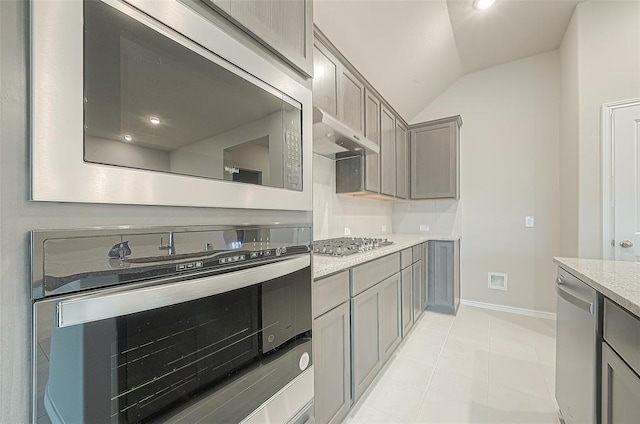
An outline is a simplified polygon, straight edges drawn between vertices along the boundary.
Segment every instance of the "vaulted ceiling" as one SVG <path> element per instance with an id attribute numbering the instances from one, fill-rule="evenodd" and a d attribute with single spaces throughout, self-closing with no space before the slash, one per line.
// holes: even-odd
<path id="1" fill-rule="evenodd" d="M 499 0 L 488 10 L 475 10 L 472 0 L 314 0 L 314 23 L 402 116 L 408 122 L 462 75 L 489 67 L 549 51 L 558 48 L 578 0 Z"/>

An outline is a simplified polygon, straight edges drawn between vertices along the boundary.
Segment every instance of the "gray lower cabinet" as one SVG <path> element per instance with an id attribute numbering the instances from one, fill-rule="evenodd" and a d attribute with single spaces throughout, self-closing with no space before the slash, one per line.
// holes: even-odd
<path id="1" fill-rule="evenodd" d="M 636 423 L 640 421 L 640 319 L 610 300 L 605 298 L 604 305 L 604 314 L 602 355 L 601 424 Z"/>
<path id="2" fill-rule="evenodd" d="M 413 305 L 412 298 L 413 300 L 412 279 L 412 266 L 410 265 L 401 271 L 402 297 L 402 338 L 406 336 L 413 326 Z"/>
<path id="3" fill-rule="evenodd" d="M 381 337 L 383 362 L 387 361 L 400 343 L 402 338 L 401 294 L 401 277 L 400 273 L 396 273 L 395 275 L 385 280 L 379 284 L 379 289 L 381 293 L 382 304 L 381 307 Z"/>
<path id="4" fill-rule="evenodd" d="M 396 122 L 394 114 L 382 104 L 381 107 L 381 132 L 380 155 L 380 173 L 381 179 L 380 192 L 385 195 L 392 196 L 396 196 Z"/>
<path id="5" fill-rule="evenodd" d="M 455 314 L 458 308 L 460 299 L 459 251 L 459 240 L 457 241 L 430 241 L 428 248 L 428 285 L 428 301 L 427 308 L 434 311 Z"/>
<path id="6" fill-rule="evenodd" d="M 315 391 L 315 422 L 319 424 L 338 423 L 346 416 L 350 408 L 351 401 L 350 314 L 349 302 L 346 302 L 314 320 L 314 331 L 313 335 L 314 347 Z"/>
<path id="7" fill-rule="evenodd" d="M 420 302 L 422 311 L 426 309 L 428 304 L 428 285 L 427 285 L 429 265 L 428 256 L 428 243 L 423 243 L 421 247 L 422 269 L 421 270 L 422 279 L 421 284 L 421 298 Z"/>
<path id="8" fill-rule="evenodd" d="M 256 39 L 265 45 L 300 71 L 311 76 L 313 69 L 313 21 L 312 0 L 253 0 L 231 1 L 227 10 L 227 3 L 213 0 L 214 4 L 231 17 L 234 22 L 238 24 Z"/>
<path id="9" fill-rule="evenodd" d="M 424 310 L 421 303 L 423 287 L 422 265 L 422 261 L 418 260 L 417 262 L 413 263 L 412 268 L 412 278 L 413 300 L 413 319 L 415 323 L 418 320 L 422 314 Z"/>
<path id="10" fill-rule="evenodd" d="M 414 126 L 411 129 L 410 155 L 411 161 L 410 184 L 410 199 L 418 199 L 451 198 L 459 199 L 459 188 L 459 130 L 462 123 L 460 116 L 437 120 Z"/>
<path id="11" fill-rule="evenodd" d="M 351 299 L 352 362 L 352 398 L 355 403 L 362 395 L 377 375 L 383 364 L 382 344 L 380 339 L 382 295 L 377 285 Z"/>
<path id="12" fill-rule="evenodd" d="M 640 422 L 640 378 L 607 343 L 603 343 L 602 356 L 602 424 L 635 423 Z"/>

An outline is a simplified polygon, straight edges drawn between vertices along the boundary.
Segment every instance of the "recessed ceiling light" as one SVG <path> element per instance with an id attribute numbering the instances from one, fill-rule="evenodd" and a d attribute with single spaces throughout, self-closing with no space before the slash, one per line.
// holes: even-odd
<path id="1" fill-rule="evenodd" d="M 475 0 L 473 6 L 474 4 L 474 8 L 481 10 L 487 9 L 493 5 L 496 1 L 497 0 Z"/>
<path id="2" fill-rule="evenodd" d="M 160 124 L 160 119 L 157 117 L 150 117 L 149 120 L 150 123 L 154 125 L 156 125 Z"/>
<path id="3" fill-rule="evenodd" d="M 127 134 L 125 135 L 123 136 L 125 137 L 123 137 L 125 141 L 130 142 L 134 139 L 133 138 L 131 135 Z"/>

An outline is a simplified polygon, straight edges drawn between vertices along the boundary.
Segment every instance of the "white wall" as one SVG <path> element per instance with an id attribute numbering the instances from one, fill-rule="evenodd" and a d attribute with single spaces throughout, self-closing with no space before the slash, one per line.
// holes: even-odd
<path id="1" fill-rule="evenodd" d="M 336 195 L 335 190 L 335 161 L 314 153 L 313 158 L 313 208 L 314 240 L 344 236 L 344 227 L 350 228 L 352 236 L 370 236 L 382 234 L 382 226 L 386 226 L 386 233 L 392 233 L 392 223 L 393 203 L 377 200 L 360 198 L 344 195 Z"/>
<path id="2" fill-rule="evenodd" d="M 462 298 L 476 301 L 544 311 L 555 311 L 554 277 L 556 270 L 551 258 L 559 251 L 560 203 L 559 173 L 560 155 L 559 139 L 560 77 L 558 54 L 554 51 L 469 74 L 461 78 L 415 118 L 414 123 L 460 114 L 463 120 L 461 132 L 461 197 L 464 201 L 461 250 Z M 508 292 L 487 289 L 487 275 L 489 271 L 508 273 Z M 525 215 L 535 215 L 535 228 L 524 228 Z"/>
<path id="3" fill-rule="evenodd" d="M 570 164 L 568 170 L 563 169 L 562 179 L 563 195 L 577 192 L 578 256 L 596 258 L 602 257 L 602 220 L 600 107 L 604 103 L 640 97 L 640 1 L 590 1 L 578 5 L 561 45 L 562 83 L 563 88 L 562 103 L 563 126 L 562 133 L 563 166 L 566 158 Z M 576 216 L 575 198 L 564 204 L 563 223 Z M 578 160 L 576 177 L 576 169 L 575 156 Z"/>
<path id="4" fill-rule="evenodd" d="M 577 20 L 574 15 L 565 33 L 559 52 L 561 75 L 561 97 L 560 156 L 561 161 L 560 174 L 560 187 L 561 191 L 560 208 L 560 215 L 561 223 L 560 228 L 561 244 L 559 254 L 563 256 L 572 257 L 578 256 L 579 192 L 578 188 L 579 174 L 579 145 L 578 141 L 579 123 L 578 104 L 579 106 L 578 53 Z"/>
<path id="5" fill-rule="evenodd" d="M 435 200 L 411 201 L 399 201 L 394 203 L 393 208 L 393 228 L 395 233 L 421 233 L 420 229 L 421 225 L 427 225 L 429 230 L 423 234 L 438 235 L 460 235 L 462 231 L 462 200 L 442 199 L 433 199 Z"/>

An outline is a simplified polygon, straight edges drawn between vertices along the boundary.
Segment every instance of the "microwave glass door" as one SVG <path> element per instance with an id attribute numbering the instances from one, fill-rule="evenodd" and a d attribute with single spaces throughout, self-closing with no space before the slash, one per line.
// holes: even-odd
<path id="1" fill-rule="evenodd" d="M 36 349 L 37 422 L 68 423 L 133 423 L 146 422 L 169 423 L 177 422 L 230 423 L 242 420 L 304 371 L 300 361 L 305 357 L 305 368 L 311 364 L 311 275 L 308 267 L 265 282 L 199 299 L 145 311 L 67 326 L 59 326 L 57 317 L 65 301 L 75 301 L 78 296 L 35 303 Z M 152 286 L 137 294 L 135 289 L 127 292 L 129 301 L 135 301 L 135 295 L 154 295 Z M 99 295 L 88 299 L 100 301 Z"/>
<path id="2" fill-rule="evenodd" d="M 84 1 L 84 160 L 91 163 L 280 188 L 302 191 L 302 105 L 265 83 L 222 60 L 213 61 L 104 2 Z"/>

